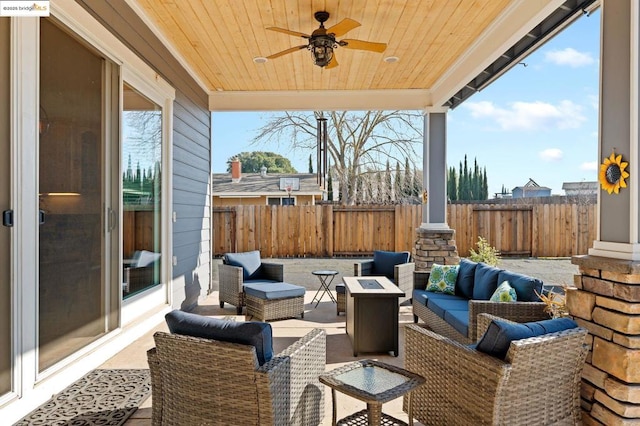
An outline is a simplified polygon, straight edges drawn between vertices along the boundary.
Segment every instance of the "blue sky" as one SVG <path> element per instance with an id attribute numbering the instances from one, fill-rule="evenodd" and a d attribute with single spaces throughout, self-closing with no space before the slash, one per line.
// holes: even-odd
<path id="1" fill-rule="evenodd" d="M 487 169 L 490 198 L 504 186 L 508 189 L 526 184 L 530 177 L 540 185 L 551 188 L 553 194 L 563 194 L 562 182 L 596 181 L 599 161 L 597 150 L 599 45 L 600 12 L 596 11 L 589 16 L 582 16 L 566 29 L 526 58 L 484 90 L 467 99 L 464 103 L 448 113 L 447 164 L 458 168 L 466 153 L 470 167 L 476 158 L 479 166 Z M 249 144 L 270 113 L 213 113 L 213 172 L 226 171 L 226 162 L 231 156 L 244 151 L 273 151 L 287 157 L 299 172 L 307 171 L 309 152 L 291 152 L 287 144 L 254 146 Z"/>

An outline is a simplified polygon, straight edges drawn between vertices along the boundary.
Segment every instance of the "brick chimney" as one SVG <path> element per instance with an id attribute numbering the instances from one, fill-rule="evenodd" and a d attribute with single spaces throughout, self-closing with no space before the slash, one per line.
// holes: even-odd
<path id="1" fill-rule="evenodd" d="M 242 176 L 241 175 L 241 162 L 237 159 L 234 158 L 231 162 L 231 171 L 232 183 L 236 183 L 240 182 Z"/>

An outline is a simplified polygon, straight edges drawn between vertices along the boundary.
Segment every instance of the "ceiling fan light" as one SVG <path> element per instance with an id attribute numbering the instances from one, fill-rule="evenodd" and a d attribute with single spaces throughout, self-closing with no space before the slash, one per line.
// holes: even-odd
<path id="1" fill-rule="evenodd" d="M 333 48 L 330 46 L 314 46 L 312 49 L 312 54 L 315 65 L 322 67 L 328 65 L 333 57 Z"/>
<path id="2" fill-rule="evenodd" d="M 324 35 L 321 35 L 314 37 L 310 40 L 309 49 L 311 51 L 315 66 L 316 65 L 322 67 L 324 67 L 328 65 L 333 57 L 333 53 L 334 47 L 337 47 L 335 41 L 332 37 Z"/>

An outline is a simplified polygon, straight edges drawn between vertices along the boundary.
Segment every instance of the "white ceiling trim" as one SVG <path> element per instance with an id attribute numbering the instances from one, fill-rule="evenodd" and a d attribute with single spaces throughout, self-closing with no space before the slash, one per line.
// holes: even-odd
<path id="1" fill-rule="evenodd" d="M 485 69 L 513 45 L 564 3 L 564 0 L 541 0 L 539 1 L 516 1 L 479 37 L 465 54 L 460 57 L 434 85 L 432 91 L 433 106 L 443 105 L 457 92 Z"/>
<path id="2" fill-rule="evenodd" d="M 318 110 L 329 111 L 362 110 L 423 110 L 431 105 L 431 91 L 424 89 L 410 89 L 390 90 L 348 90 L 343 91 L 329 90 L 294 91 L 254 91 L 212 92 L 209 97 L 209 110 L 214 111 L 312 111 Z"/>

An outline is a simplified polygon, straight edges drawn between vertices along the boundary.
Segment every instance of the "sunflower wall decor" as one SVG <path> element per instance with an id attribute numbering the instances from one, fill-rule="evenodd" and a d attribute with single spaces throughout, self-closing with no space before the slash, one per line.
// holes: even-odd
<path id="1" fill-rule="evenodd" d="M 611 155 L 604 159 L 603 163 L 600 165 L 599 176 L 599 181 L 603 190 L 606 190 L 609 194 L 613 193 L 618 194 L 620 188 L 626 188 L 627 186 L 625 179 L 630 176 L 626 169 L 629 163 L 622 161 L 622 153 L 616 156 L 614 151 L 612 151 Z"/>

